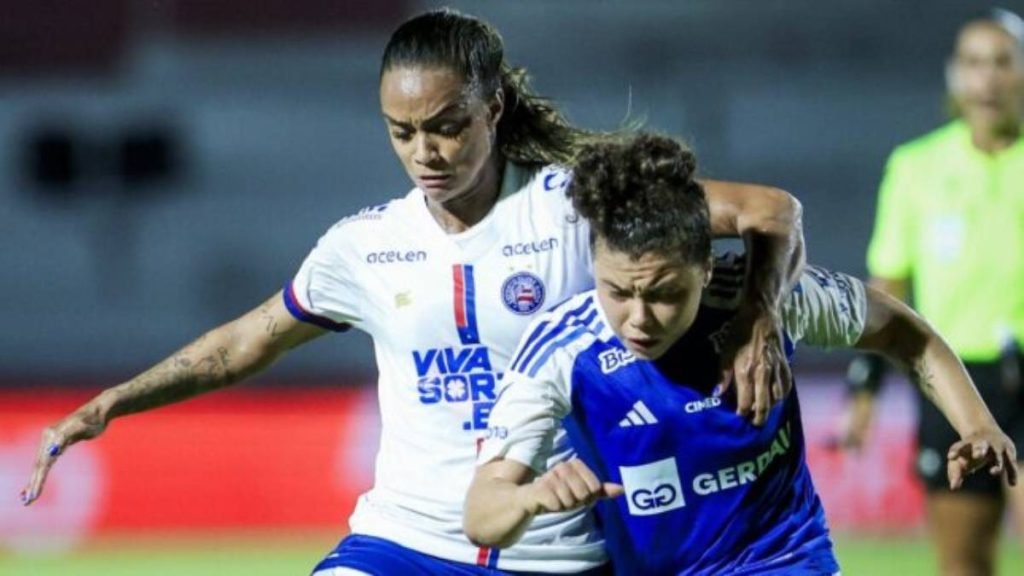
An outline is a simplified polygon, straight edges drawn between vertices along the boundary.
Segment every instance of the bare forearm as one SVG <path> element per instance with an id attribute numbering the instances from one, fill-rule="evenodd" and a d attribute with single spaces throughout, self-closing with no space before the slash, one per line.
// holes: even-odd
<path id="1" fill-rule="evenodd" d="M 230 340 L 222 332 L 228 327 L 222 327 L 208 333 L 146 371 L 125 383 L 105 391 L 99 399 L 107 408 L 108 419 L 154 408 L 181 401 L 236 382 L 253 371 L 253 361 L 246 362 L 232 346 Z"/>
<path id="2" fill-rule="evenodd" d="M 982 427 L 994 425 L 994 419 L 982 400 L 961 362 L 939 334 L 905 304 L 873 287 L 867 289 L 868 301 L 868 323 L 857 347 L 886 355 L 905 371 L 926 397 L 937 406 L 957 432 L 964 436 Z"/>
<path id="3" fill-rule="evenodd" d="M 512 460 L 496 459 L 478 468 L 467 495 L 464 513 L 464 531 L 472 542 L 480 546 L 501 548 L 511 546 L 518 541 L 534 517 L 539 514 L 566 512 L 588 506 L 601 499 L 622 496 L 625 490 L 621 484 L 601 481 L 597 476 L 581 459 L 574 458 L 557 463 L 536 480 L 534 471 L 523 464 Z"/>
<path id="4" fill-rule="evenodd" d="M 752 306 L 765 310 L 777 310 L 787 292 L 798 280 L 804 264 L 802 234 L 793 235 L 781 234 L 770 235 L 748 232 L 743 235 L 747 253 L 747 268 L 744 286 L 743 305 Z"/>
<path id="5" fill-rule="evenodd" d="M 31 478 L 22 495 L 22 504 L 29 505 L 39 497 L 51 468 L 59 455 L 78 442 L 94 439 L 104 432 L 111 419 L 173 403 L 234 383 L 267 366 L 286 351 L 325 333 L 324 329 L 300 321 L 291 316 L 279 292 L 260 306 L 234 321 L 213 330 L 155 366 L 129 381 L 106 390 L 73 412 L 45 429 Z"/>
<path id="6" fill-rule="evenodd" d="M 804 250 L 802 224 L 802 210 L 798 202 L 786 193 L 777 190 L 757 204 L 763 208 L 747 211 L 738 218 L 737 227 L 744 241 L 748 254 L 747 297 L 752 301 L 756 299 L 774 308 L 781 302 L 787 290 L 798 281 L 804 262 Z"/>
<path id="7" fill-rule="evenodd" d="M 912 359 L 909 371 L 910 378 L 921 390 L 924 395 L 937 406 L 957 432 L 963 437 L 985 426 L 994 426 L 996 422 L 974 386 L 961 362 L 943 340 L 936 336 L 929 341 L 921 356 Z"/>
<path id="8" fill-rule="evenodd" d="M 161 362 L 129 381 L 105 391 L 94 400 L 101 414 L 110 419 L 174 403 L 236 383 L 267 367 L 287 350 L 318 335 L 319 329 L 298 323 L 288 316 L 275 296 L 259 307 L 238 319 L 212 330 Z"/>
<path id="9" fill-rule="evenodd" d="M 481 546 L 502 548 L 510 546 L 519 540 L 535 515 L 529 511 L 521 504 L 523 487 L 506 480 L 476 478 L 473 483 L 467 496 L 464 519 L 464 529 L 469 539 L 475 544 Z"/>

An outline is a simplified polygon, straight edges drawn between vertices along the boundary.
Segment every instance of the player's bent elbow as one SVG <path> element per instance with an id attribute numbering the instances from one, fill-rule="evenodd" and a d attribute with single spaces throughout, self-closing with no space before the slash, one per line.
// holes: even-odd
<path id="1" fill-rule="evenodd" d="M 507 528 L 497 525 L 500 520 L 491 515 L 477 509 L 468 502 L 463 517 L 463 530 L 469 541 L 476 546 L 488 548 L 506 548 L 515 544 L 518 540 L 520 535 L 513 527 Z"/>
<path id="2" fill-rule="evenodd" d="M 803 207 L 799 200 L 787 191 L 777 187 L 756 186 L 752 201 L 739 217 L 738 226 L 740 234 L 754 233 L 802 239 L 802 219 Z"/>
<path id="3" fill-rule="evenodd" d="M 469 541 L 475 546 L 486 548 L 492 548 L 501 549 L 510 547 L 518 541 L 518 536 L 510 533 L 503 533 L 493 530 L 484 529 L 464 523 L 464 530 Z"/>
<path id="4" fill-rule="evenodd" d="M 485 548 L 495 547 L 492 540 L 486 537 L 486 534 L 472 525 L 464 523 L 464 531 L 469 541 L 475 546 Z"/>
<path id="5" fill-rule="evenodd" d="M 470 542 L 474 545 L 480 547 L 496 547 L 496 533 L 492 530 L 488 530 L 480 514 L 475 511 L 471 506 L 467 505 L 463 518 L 463 531 Z"/>
<path id="6" fill-rule="evenodd" d="M 801 230 L 801 226 L 803 209 L 802 205 L 796 197 L 787 191 L 780 188 L 766 188 L 766 198 L 772 208 L 772 213 L 775 215 L 774 220 L 789 224 L 786 230 L 792 234 Z"/>

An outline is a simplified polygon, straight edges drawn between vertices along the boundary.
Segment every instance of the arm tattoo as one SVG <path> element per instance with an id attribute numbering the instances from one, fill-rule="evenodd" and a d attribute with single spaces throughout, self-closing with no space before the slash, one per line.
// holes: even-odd
<path id="1" fill-rule="evenodd" d="M 211 354 L 199 356 L 205 335 L 169 358 L 117 389 L 117 400 L 113 415 L 122 415 L 146 410 L 187 399 L 203 392 L 215 389 L 234 382 L 237 378 L 237 373 L 232 370 L 232 355 L 226 347 L 219 347 Z"/>
<path id="2" fill-rule="evenodd" d="M 264 304 L 259 309 L 259 316 L 264 325 L 265 332 L 270 335 L 271 339 L 275 339 L 281 334 L 278 330 L 278 322 L 270 312 L 268 304 Z"/>
<path id="3" fill-rule="evenodd" d="M 926 397 L 930 399 L 934 399 L 935 390 L 933 382 L 934 380 L 934 374 L 924 359 L 917 359 L 914 363 L 910 371 L 910 378 L 919 388 Z"/>

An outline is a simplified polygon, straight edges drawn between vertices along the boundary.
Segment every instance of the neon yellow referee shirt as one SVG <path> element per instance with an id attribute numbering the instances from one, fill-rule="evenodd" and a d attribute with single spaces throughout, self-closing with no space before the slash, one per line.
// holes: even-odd
<path id="1" fill-rule="evenodd" d="M 977 362 L 996 360 L 1005 334 L 1010 333 L 1024 345 L 1024 136 L 1008 149 L 989 156 L 973 147 L 966 124 L 956 121 L 897 148 L 889 158 L 881 187 L 875 226 L 868 252 L 868 270 L 875 277 L 912 280 L 915 308 L 937 328 L 963 360 Z"/>

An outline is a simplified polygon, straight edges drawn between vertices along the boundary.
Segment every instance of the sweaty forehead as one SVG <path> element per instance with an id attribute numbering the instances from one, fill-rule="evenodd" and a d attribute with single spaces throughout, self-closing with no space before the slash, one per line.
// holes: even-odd
<path id="1" fill-rule="evenodd" d="M 382 112 L 388 117 L 398 121 L 417 124 L 436 115 L 447 108 L 463 107 L 468 104 L 470 92 L 460 74 L 447 68 L 431 68 L 399 67 L 385 72 L 381 78 L 380 95 Z"/>

